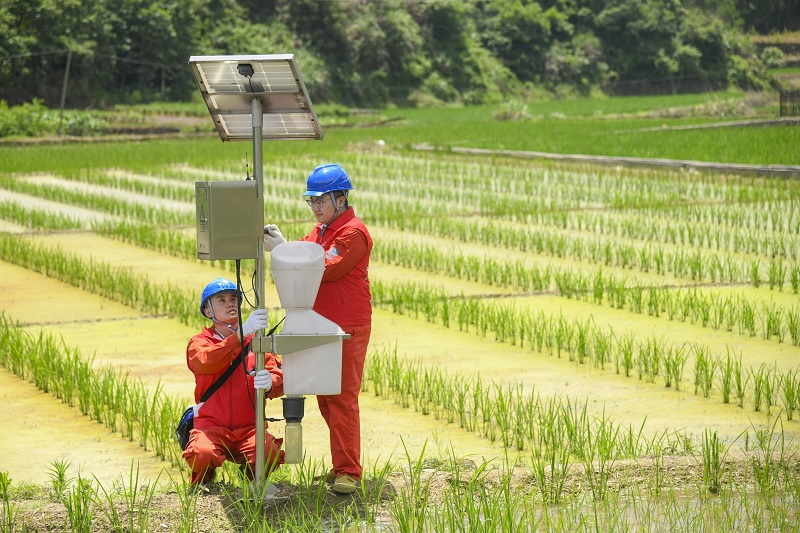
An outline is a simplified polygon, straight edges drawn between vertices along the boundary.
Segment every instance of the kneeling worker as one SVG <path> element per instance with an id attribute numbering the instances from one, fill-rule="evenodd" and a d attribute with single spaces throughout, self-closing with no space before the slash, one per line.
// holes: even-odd
<path id="1" fill-rule="evenodd" d="M 266 309 L 255 309 L 242 325 L 245 342 L 240 337 L 238 318 L 239 294 L 235 283 L 220 277 L 207 285 L 201 295 L 200 312 L 213 323 L 189 340 L 186 356 L 188 368 L 194 373 L 196 383 L 194 397 L 196 403 L 194 423 L 187 446 L 182 455 L 192 469 L 191 485 L 204 484 L 213 481 L 216 470 L 226 459 L 240 464 L 249 480 L 253 480 L 256 460 L 255 388 L 263 389 L 269 399 L 283 396 L 283 375 L 280 363 L 273 354 L 265 353 L 265 368 L 255 374 L 255 354 L 249 350 L 243 359 L 239 357 L 244 345 L 249 347 L 249 341 L 258 330 L 266 328 L 268 322 Z M 284 462 L 284 453 L 281 449 L 282 439 L 277 439 L 267 431 L 265 435 L 265 474 Z M 239 366 L 204 403 L 199 403 L 203 395 L 230 366 Z"/>

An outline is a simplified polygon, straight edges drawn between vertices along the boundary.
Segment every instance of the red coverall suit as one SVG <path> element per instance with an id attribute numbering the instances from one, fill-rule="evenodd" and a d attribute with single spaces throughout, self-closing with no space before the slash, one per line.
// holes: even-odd
<path id="1" fill-rule="evenodd" d="M 373 243 L 366 226 L 356 217 L 353 208 L 348 208 L 329 225 L 318 224 L 312 232 L 301 240 L 319 243 L 325 250 L 325 270 L 313 310 L 338 325 L 351 337 L 343 341 L 342 356 L 342 386 L 340 395 L 317 395 L 320 411 L 329 428 L 333 469 L 337 475 L 347 474 L 358 480 L 362 477 L 361 454 L 360 421 L 358 400 L 371 328 L 372 307 L 368 276 L 369 258 Z"/>
<path id="2" fill-rule="evenodd" d="M 194 428 L 191 432 L 187 446 L 182 455 L 192 469 L 191 484 L 213 481 L 215 470 L 227 459 L 243 465 L 249 464 L 249 469 L 245 469 L 249 480 L 253 477 L 256 462 L 255 393 L 253 378 L 248 373 L 254 369 L 255 355 L 250 351 L 243 362 L 247 372 L 240 368 L 234 371 L 222 385 L 199 409 L 194 419 Z M 194 374 L 196 383 L 194 398 L 197 403 L 204 393 L 238 356 L 242 347 L 237 335 L 231 335 L 223 339 L 211 326 L 204 329 L 190 340 L 187 347 L 187 365 Z M 276 439 L 269 432 L 265 432 L 265 471 L 269 472 L 284 462 L 284 453 L 281 449 L 282 439 Z M 279 361 L 273 354 L 266 353 L 265 358 L 265 367 L 272 374 L 272 388 L 267 395 L 268 399 L 283 396 L 283 376 Z"/>

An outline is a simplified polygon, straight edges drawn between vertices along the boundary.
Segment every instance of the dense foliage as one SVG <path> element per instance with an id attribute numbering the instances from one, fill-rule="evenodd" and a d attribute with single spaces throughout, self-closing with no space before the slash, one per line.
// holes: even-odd
<path id="1" fill-rule="evenodd" d="M 799 26 L 797 0 L 750 1 L 668 0 L 432 0 L 417 1 L 279 0 L 6 0 L 0 4 L 0 97 L 13 105 L 39 97 L 48 105 L 58 105 L 66 78 L 68 106 L 104 106 L 117 101 L 186 100 L 195 91 L 186 61 L 192 55 L 294 52 L 316 101 L 335 101 L 350 105 L 429 104 L 444 102 L 483 103 L 499 101 L 507 94 L 588 93 L 598 89 L 616 93 L 669 92 L 764 87 L 763 66 L 743 36 L 741 30 Z"/>
<path id="2" fill-rule="evenodd" d="M 38 98 L 31 101 L 10 108 L 5 101 L 0 100 L 0 138 L 11 136 L 21 136 L 34 137 L 58 133 L 74 136 L 81 136 L 90 135 L 103 132 L 107 122 L 91 112 L 68 110 L 62 112 L 48 108 Z"/>

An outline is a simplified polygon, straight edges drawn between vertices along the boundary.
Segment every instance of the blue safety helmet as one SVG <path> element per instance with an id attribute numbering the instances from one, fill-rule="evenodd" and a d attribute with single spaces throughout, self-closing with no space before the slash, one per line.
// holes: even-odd
<path id="1" fill-rule="evenodd" d="M 200 307 L 201 315 L 205 316 L 203 312 L 204 307 L 209 298 L 221 292 L 227 291 L 236 293 L 237 297 L 240 295 L 236 284 L 224 278 L 220 277 L 209 283 L 204 289 L 202 293 Z"/>
<path id="2" fill-rule="evenodd" d="M 353 189 L 349 176 L 339 164 L 323 164 L 314 169 L 309 176 L 307 180 L 307 189 L 302 196 L 308 196 L 317 197 L 330 192 L 337 191 L 347 191 Z"/>

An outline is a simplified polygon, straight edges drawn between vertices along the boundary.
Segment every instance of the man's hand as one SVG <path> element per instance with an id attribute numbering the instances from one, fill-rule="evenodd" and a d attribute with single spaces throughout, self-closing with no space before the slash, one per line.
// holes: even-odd
<path id="1" fill-rule="evenodd" d="M 272 387 L 272 376 L 268 369 L 263 369 L 257 372 L 250 372 L 254 377 L 254 387 L 257 389 L 261 389 L 268 393 Z"/>
<path id="2" fill-rule="evenodd" d="M 268 325 L 268 317 L 266 309 L 255 309 L 250 315 L 244 323 L 242 327 L 243 333 L 245 337 L 261 329 L 265 329 Z"/>
<path id="3" fill-rule="evenodd" d="M 282 235 L 279 228 L 274 224 L 267 224 L 264 228 L 264 249 L 266 252 L 270 252 L 278 245 L 286 242 L 285 238 Z"/>

